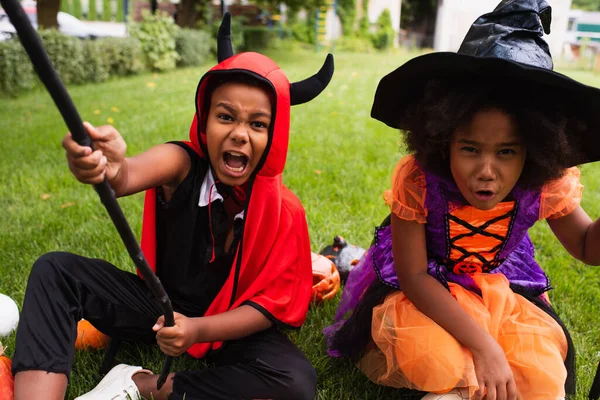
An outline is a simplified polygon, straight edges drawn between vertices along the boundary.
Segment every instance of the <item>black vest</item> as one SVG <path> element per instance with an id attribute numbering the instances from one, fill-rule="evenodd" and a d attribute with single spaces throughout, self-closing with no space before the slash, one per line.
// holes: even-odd
<path id="1" fill-rule="evenodd" d="M 208 169 L 208 160 L 201 158 L 184 143 L 175 142 L 189 153 L 191 163 L 191 167 L 186 177 L 180 184 L 169 201 L 165 202 L 159 187 L 157 191 L 157 217 L 156 221 L 157 241 L 157 261 L 156 272 L 164 286 L 172 302 L 174 310 L 190 317 L 197 317 L 203 315 L 221 289 L 229 274 L 243 228 L 243 220 L 236 220 L 234 224 L 234 239 L 228 253 L 224 251 L 228 221 L 222 201 L 215 201 L 204 208 L 198 205 L 201 187 Z M 214 260 L 210 262 L 213 255 L 213 240 L 214 242 Z M 209 221 L 209 207 L 212 217 Z"/>

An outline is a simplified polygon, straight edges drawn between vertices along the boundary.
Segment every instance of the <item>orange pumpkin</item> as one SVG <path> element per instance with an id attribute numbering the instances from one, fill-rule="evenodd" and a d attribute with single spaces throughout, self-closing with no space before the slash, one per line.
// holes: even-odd
<path id="1" fill-rule="evenodd" d="M 106 347 L 109 339 L 109 337 L 96 329 L 91 323 L 84 319 L 83 319 L 78 322 L 77 331 L 77 337 L 76 341 L 75 346 L 77 350 L 85 350 L 89 348 L 96 349 L 102 349 Z"/>
<path id="2" fill-rule="evenodd" d="M 324 256 L 316 253 L 311 253 L 313 278 L 312 297 L 312 302 L 319 304 L 334 297 L 340 287 L 340 275 L 335 265 L 331 260 Z"/>
<path id="3" fill-rule="evenodd" d="M 0 400 L 14 400 L 14 381 L 11 370 L 12 364 L 11 359 L 4 355 L 5 348 L 0 344 Z"/>

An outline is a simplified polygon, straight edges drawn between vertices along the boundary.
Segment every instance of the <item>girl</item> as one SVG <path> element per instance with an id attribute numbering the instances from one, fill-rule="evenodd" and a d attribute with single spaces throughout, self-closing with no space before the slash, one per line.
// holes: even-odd
<path id="1" fill-rule="evenodd" d="M 115 128 L 86 126 L 97 150 L 79 146 L 67 135 L 63 142 L 72 173 L 83 183 L 97 183 L 106 177 L 119 197 L 149 189 L 145 204 L 142 247 L 170 297 L 175 311 L 175 327 L 164 327 L 162 313 L 141 279 L 102 260 L 66 253 L 51 253 L 40 257 L 33 266 L 26 291 L 13 362 L 16 400 L 38 398 L 63 400 L 73 356 L 77 322 L 84 317 L 103 333 L 129 341 L 157 343 L 163 352 L 174 357 L 186 352 L 197 358 L 208 356 L 215 368 L 173 373 L 158 392 L 156 375 L 138 366 L 119 365 L 112 369 L 94 390 L 78 398 L 82 400 L 124 399 L 141 397 L 159 399 L 313 399 L 316 389 L 316 373 L 302 352 L 277 329 L 281 327 L 300 327 L 306 317 L 311 291 L 311 265 L 308 233 L 304 211 L 298 199 L 281 182 L 287 152 L 290 106 L 311 100 L 326 87 L 334 71 L 331 56 L 319 74 L 298 84 L 291 84 L 273 61 L 255 52 L 233 56 L 229 37 L 229 21 L 227 15 L 219 37 L 219 63 L 200 80 L 195 101 L 197 110 L 188 142 L 162 144 L 134 157 L 125 159 L 125 143 Z"/>
<path id="2" fill-rule="evenodd" d="M 336 324 L 326 329 L 330 355 L 350 357 L 369 379 L 379 384 L 422 391 L 427 399 L 514 399 L 535 400 L 561 399 L 574 391 L 573 350 L 569 336 L 551 307 L 546 293 L 551 288 L 547 277 L 533 257 L 533 246 L 526 232 L 537 220 L 546 219 L 557 238 L 574 257 L 590 265 L 600 265 L 600 222 L 593 222 L 580 206 L 582 188 L 576 164 L 599 159 L 594 134 L 599 118 L 576 99 L 583 97 L 590 103 L 600 100 L 600 92 L 551 71 L 552 63 L 542 30 L 548 31 L 550 8 L 543 0 L 504 0 L 495 11 L 479 18 L 468 33 L 458 53 L 431 54 L 414 59 L 382 79 L 376 94 L 371 116 L 406 132 L 407 148 L 413 153 L 400 160 L 393 174 L 392 189 L 383 195 L 392 212 L 390 218 L 376 230 L 374 243 L 350 276 L 336 315 Z"/>

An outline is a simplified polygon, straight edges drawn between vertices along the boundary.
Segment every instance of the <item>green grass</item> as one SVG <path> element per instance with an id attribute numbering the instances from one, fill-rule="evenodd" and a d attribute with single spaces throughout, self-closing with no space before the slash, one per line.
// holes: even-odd
<path id="1" fill-rule="evenodd" d="M 336 56 L 336 71 L 332 82 L 322 95 L 309 104 L 293 107 L 289 152 L 284 181 L 300 197 L 307 212 L 313 251 L 318 251 L 339 234 L 364 247 L 369 245 L 374 228 L 388 213 L 380 195 L 388 187 L 393 167 L 400 156 L 400 137 L 397 132 L 370 118 L 371 103 L 379 79 L 405 61 L 407 54 L 370 55 L 340 54 Z M 43 90 L 14 99 L 0 99 L 1 120 L 0 133 L 0 291 L 21 304 L 30 267 L 37 257 L 48 251 L 62 250 L 105 259 L 131 271 L 133 267 L 115 230 L 92 188 L 80 184 L 70 175 L 60 143 L 67 129 L 50 98 Z M 97 126 L 111 118 L 128 143 L 128 155 L 138 153 L 157 143 L 186 138 L 194 110 L 194 96 L 197 82 L 207 67 L 181 70 L 167 74 L 155 75 L 149 74 L 92 85 L 68 88 L 82 116 Z M 553 236 L 544 222 L 532 229 L 538 259 L 551 277 L 555 290 L 551 293 L 554 305 L 572 333 L 577 351 L 578 400 L 586 398 L 600 354 L 600 275 L 597 268 L 587 267 L 572 259 Z M 322 307 L 312 307 L 304 328 L 290 334 L 316 367 L 319 379 L 318 399 L 385 399 L 397 397 L 397 391 L 372 384 L 348 362 L 327 358 L 321 330 L 332 321 L 337 300 Z M 103 356 L 101 352 L 77 352 L 68 393 L 70 399 L 96 385 L 97 372 Z M 281 53 L 272 55 L 294 82 L 318 71 L 325 54 L 301 53 Z M 583 166 L 584 207 L 593 218 L 600 216 L 600 168 L 596 165 Z M 159 370 L 162 358 L 156 348 L 125 346 L 117 356 L 120 361 Z M 136 195 L 119 201 L 134 231 L 139 233 L 141 224 L 142 196 Z M 600 87 L 600 77 L 578 72 L 575 78 Z M 174 370 L 191 367 L 192 363 L 183 357 L 174 362 Z M 3 340 L 11 355 L 14 348 L 14 334 Z"/>

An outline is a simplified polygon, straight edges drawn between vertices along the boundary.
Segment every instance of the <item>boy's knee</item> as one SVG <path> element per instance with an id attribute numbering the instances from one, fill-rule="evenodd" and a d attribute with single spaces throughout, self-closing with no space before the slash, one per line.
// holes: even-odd
<path id="1" fill-rule="evenodd" d="M 70 253 L 62 252 L 49 252 L 39 257 L 34 263 L 31 270 L 28 284 L 38 281 L 42 283 L 47 283 L 52 277 L 57 275 L 64 266 L 69 264 L 70 260 L 74 255 Z"/>
<path id="2" fill-rule="evenodd" d="M 289 397 L 285 397 L 294 400 L 313 400 L 316 394 L 317 380 L 316 372 L 312 365 L 308 361 L 305 363 L 301 363 L 295 371 L 292 382 L 289 389 Z"/>

